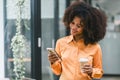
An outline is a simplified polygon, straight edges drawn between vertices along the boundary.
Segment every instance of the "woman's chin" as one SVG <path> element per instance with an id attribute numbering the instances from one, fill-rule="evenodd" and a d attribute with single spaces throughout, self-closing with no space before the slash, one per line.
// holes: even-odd
<path id="1" fill-rule="evenodd" d="M 71 33 L 71 35 L 75 36 L 76 34 L 75 33 Z"/>

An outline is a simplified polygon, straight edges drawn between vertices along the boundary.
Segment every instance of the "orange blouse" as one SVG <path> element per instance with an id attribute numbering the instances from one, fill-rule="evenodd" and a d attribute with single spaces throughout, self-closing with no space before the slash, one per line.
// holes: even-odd
<path id="1" fill-rule="evenodd" d="M 61 75 L 60 78 L 60 80 L 91 80 L 91 76 L 93 78 L 97 78 L 97 79 L 102 77 L 103 73 L 102 66 L 102 52 L 99 44 L 98 43 L 92 44 L 90 44 L 86 46 L 85 47 L 84 42 L 85 41 L 81 40 L 77 42 L 76 43 L 73 39 L 73 36 L 71 35 L 69 36 L 67 36 L 62 38 L 58 40 L 57 39 L 56 47 L 56 51 L 60 57 L 61 57 L 62 61 L 57 61 L 53 64 L 51 66 L 53 72 L 57 75 Z M 80 67 L 80 63 L 79 61 L 80 57 L 87 57 L 89 60 L 89 64 L 92 65 L 93 69 L 93 71 L 92 76 L 87 75 L 89 74 L 83 73 L 81 72 Z"/>

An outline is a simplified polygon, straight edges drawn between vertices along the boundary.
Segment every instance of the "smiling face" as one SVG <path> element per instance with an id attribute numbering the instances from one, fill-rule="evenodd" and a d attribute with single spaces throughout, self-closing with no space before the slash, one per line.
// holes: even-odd
<path id="1" fill-rule="evenodd" d="M 75 17 L 71 23 L 70 24 L 70 31 L 71 35 L 76 36 L 82 35 L 83 27 L 83 25 L 81 23 L 81 19 L 79 17 Z"/>

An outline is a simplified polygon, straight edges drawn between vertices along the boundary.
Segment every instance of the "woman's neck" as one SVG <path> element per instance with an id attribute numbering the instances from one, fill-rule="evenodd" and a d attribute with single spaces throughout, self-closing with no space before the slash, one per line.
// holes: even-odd
<path id="1" fill-rule="evenodd" d="M 75 34 L 74 39 L 76 42 L 82 39 L 83 39 L 83 35 L 76 35 Z"/>

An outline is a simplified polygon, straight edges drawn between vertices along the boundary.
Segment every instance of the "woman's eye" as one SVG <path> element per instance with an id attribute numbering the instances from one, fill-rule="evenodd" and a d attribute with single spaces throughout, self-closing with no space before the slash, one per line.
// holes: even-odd
<path id="1" fill-rule="evenodd" d="M 74 22 L 70 22 L 73 24 L 74 24 Z"/>
<path id="2" fill-rule="evenodd" d="M 78 25 L 76 26 L 79 28 L 82 26 Z"/>

